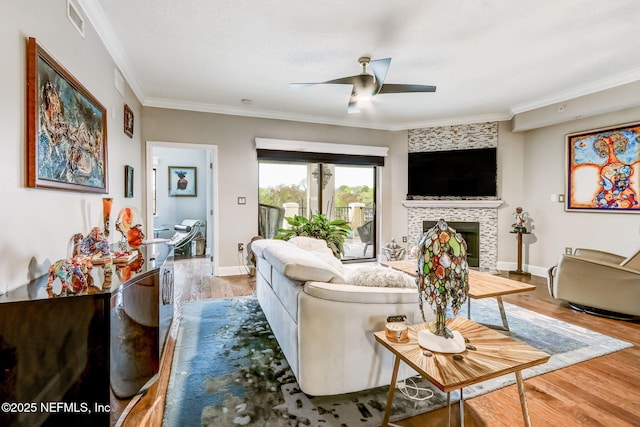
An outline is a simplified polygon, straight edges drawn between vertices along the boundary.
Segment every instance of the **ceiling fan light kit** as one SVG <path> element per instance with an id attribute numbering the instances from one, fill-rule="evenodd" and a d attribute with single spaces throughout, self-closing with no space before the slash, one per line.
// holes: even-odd
<path id="1" fill-rule="evenodd" d="M 357 75 L 316 83 L 290 83 L 291 88 L 301 88 L 319 84 L 349 84 L 353 86 L 348 105 L 348 113 L 357 113 L 361 111 L 356 104 L 370 101 L 374 97 L 379 94 L 404 93 L 427 92 L 435 92 L 436 86 L 408 84 L 384 84 L 391 60 L 391 58 L 372 60 L 370 57 L 364 56 L 357 59 L 362 68 L 362 72 Z M 370 65 L 373 74 L 367 72 Z"/>

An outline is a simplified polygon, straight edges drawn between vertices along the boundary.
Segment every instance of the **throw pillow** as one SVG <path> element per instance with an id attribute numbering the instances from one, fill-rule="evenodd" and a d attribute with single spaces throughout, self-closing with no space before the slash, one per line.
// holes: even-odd
<path id="1" fill-rule="evenodd" d="M 296 236 L 287 241 L 288 242 L 306 251 L 311 253 L 325 262 L 336 272 L 340 274 L 330 281 L 338 283 L 343 283 L 347 280 L 344 278 L 344 270 L 342 262 L 334 256 L 333 251 L 328 248 L 325 240 L 313 238 L 305 236 Z"/>
<path id="2" fill-rule="evenodd" d="M 359 286 L 382 287 L 415 288 L 416 284 L 414 278 L 402 272 L 387 267 L 377 266 L 370 266 L 366 267 L 360 267 L 349 274 L 347 278 L 347 283 L 353 285 Z"/>

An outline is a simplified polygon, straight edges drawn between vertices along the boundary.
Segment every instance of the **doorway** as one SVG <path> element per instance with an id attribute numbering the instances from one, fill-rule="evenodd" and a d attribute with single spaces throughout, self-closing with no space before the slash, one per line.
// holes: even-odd
<path id="1" fill-rule="evenodd" d="M 216 276 L 218 263 L 218 227 L 217 220 L 218 216 L 217 189 L 218 184 L 217 167 L 218 158 L 216 145 L 172 142 L 146 141 L 146 174 L 149 185 L 146 189 L 147 235 L 156 238 L 170 238 L 175 232 L 174 227 L 183 223 L 195 220 L 205 223 L 204 235 L 193 241 L 191 245 L 182 251 L 190 256 L 202 256 L 208 258 L 211 264 L 211 274 Z M 182 194 L 171 188 L 172 173 L 186 171 L 189 177 L 193 177 L 195 185 Z"/>

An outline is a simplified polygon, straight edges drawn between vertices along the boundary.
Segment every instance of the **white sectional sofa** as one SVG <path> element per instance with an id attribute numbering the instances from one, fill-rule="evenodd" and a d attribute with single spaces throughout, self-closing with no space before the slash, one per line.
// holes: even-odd
<path id="1" fill-rule="evenodd" d="M 288 242 L 277 240 L 256 240 L 251 247 L 256 256 L 257 275 L 256 284 L 257 297 L 276 338 L 303 392 L 315 396 L 341 394 L 389 384 L 393 366 L 393 355 L 376 342 L 372 332 L 384 329 L 387 317 L 391 315 L 406 315 L 408 324 L 421 323 L 417 290 L 412 278 L 384 267 L 370 267 L 349 272 L 331 253 L 324 241 L 298 236 Z M 398 379 L 416 375 L 414 371 L 402 364 Z M 381 275 L 390 284 L 405 287 L 386 287 L 379 284 Z M 368 282 L 378 286 L 362 286 Z"/>

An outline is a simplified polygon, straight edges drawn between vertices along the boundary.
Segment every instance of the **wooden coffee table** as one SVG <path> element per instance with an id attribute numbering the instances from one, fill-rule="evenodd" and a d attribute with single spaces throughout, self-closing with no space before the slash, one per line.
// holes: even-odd
<path id="1" fill-rule="evenodd" d="M 509 327 L 502 299 L 502 296 L 517 293 L 531 291 L 535 290 L 537 286 L 524 283 L 500 276 L 471 269 L 469 271 L 468 314 L 467 318 L 471 319 L 471 299 L 479 299 L 491 297 L 496 297 L 503 324 L 502 326 L 490 325 L 485 325 L 494 328 L 509 331 Z M 403 260 L 401 261 L 393 261 L 381 262 L 381 264 L 409 274 L 415 277 L 417 273 L 417 260 Z"/>
<path id="2" fill-rule="evenodd" d="M 516 380 L 525 426 L 531 426 L 521 371 L 526 368 L 547 362 L 549 355 L 530 346 L 484 326 L 465 318 L 459 317 L 447 320 L 448 329 L 459 331 L 476 350 L 468 349 L 459 354 L 463 359 L 455 360 L 454 354 L 434 353 L 430 356 L 425 356 L 422 349 L 417 342 L 417 333 L 421 330 L 429 328 L 430 322 L 409 326 L 409 341 L 405 343 L 392 342 L 387 339 L 384 331 L 374 333 L 375 339 L 395 355 L 394 365 L 382 427 L 387 427 L 394 395 L 399 364 L 401 359 L 440 390 L 447 393 L 448 423 L 451 424 L 451 409 L 450 392 L 460 389 L 460 411 L 461 425 L 464 425 L 464 408 L 463 387 L 515 372 Z"/>

